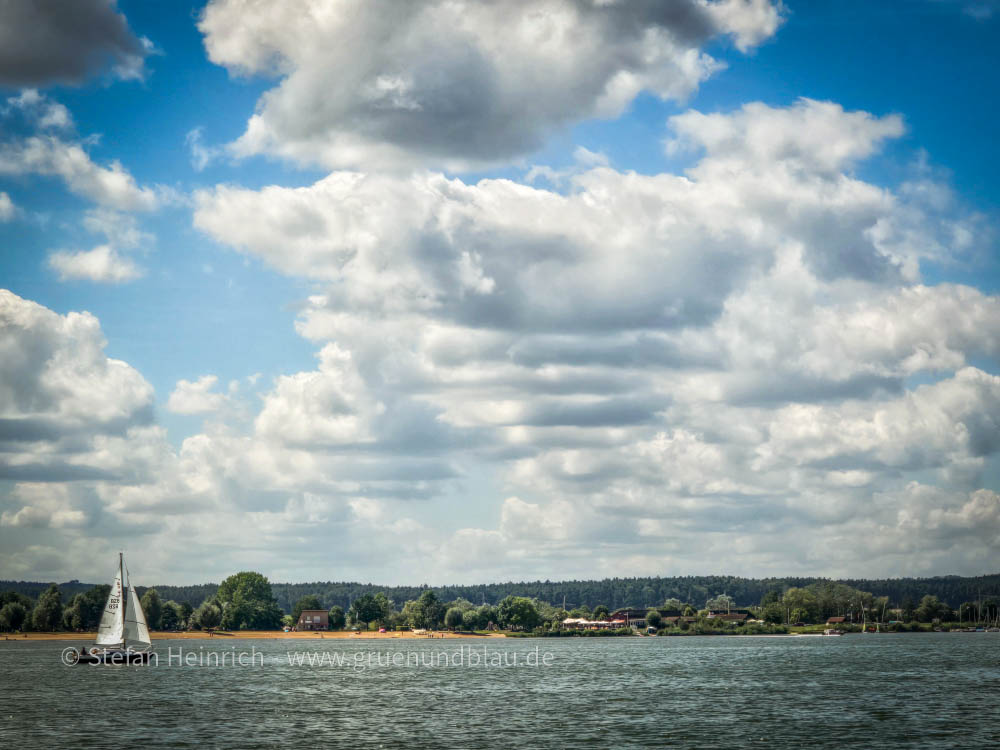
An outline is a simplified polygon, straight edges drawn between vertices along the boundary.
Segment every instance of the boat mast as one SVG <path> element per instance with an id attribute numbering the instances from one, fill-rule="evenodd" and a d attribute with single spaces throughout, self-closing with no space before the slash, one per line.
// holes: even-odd
<path id="1" fill-rule="evenodd" d="M 127 647 L 126 624 L 127 590 L 125 587 L 125 583 L 123 561 L 123 553 L 120 551 L 120 571 L 119 578 L 122 588 L 121 593 L 122 605 L 121 609 L 122 617 L 122 648 L 123 650 Z"/>

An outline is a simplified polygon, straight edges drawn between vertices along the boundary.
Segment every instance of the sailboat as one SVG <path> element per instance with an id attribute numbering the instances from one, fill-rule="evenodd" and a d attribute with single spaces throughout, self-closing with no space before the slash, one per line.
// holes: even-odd
<path id="1" fill-rule="evenodd" d="M 95 645 L 89 648 L 81 648 L 75 663 L 84 664 L 147 664 L 151 655 L 151 642 L 144 614 L 135 588 L 129 584 L 127 569 L 124 565 L 123 554 L 119 553 L 119 567 L 101 617 Z"/>

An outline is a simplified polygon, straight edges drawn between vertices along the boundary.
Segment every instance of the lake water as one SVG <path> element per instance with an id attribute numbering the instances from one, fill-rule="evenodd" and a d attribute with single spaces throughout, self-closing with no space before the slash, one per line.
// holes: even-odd
<path id="1" fill-rule="evenodd" d="M 60 747 L 285 748 L 569 748 L 742 747 L 748 745 L 776 748 L 861 746 L 988 748 L 1000 741 L 1000 633 L 778 638 L 720 637 L 565 639 L 157 641 L 158 667 L 64 667 L 59 655 L 69 642 L 0 642 L 0 748 Z"/>

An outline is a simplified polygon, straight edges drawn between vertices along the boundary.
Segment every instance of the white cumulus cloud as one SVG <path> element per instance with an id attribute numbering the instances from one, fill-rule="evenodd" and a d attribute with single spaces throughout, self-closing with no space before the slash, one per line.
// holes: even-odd
<path id="1" fill-rule="evenodd" d="M 382 3 L 297 1 L 278 8 L 269 2 L 217 0 L 206 5 L 199 22 L 210 60 L 236 73 L 280 76 L 281 82 L 262 96 L 244 134 L 231 147 L 236 155 L 272 153 L 299 161 L 335 167 L 426 164 L 454 168 L 508 161 L 539 148 L 550 133 L 587 117 L 616 117 L 642 91 L 664 98 L 683 99 L 721 65 L 700 48 L 714 38 L 730 34 L 744 51 L 772 35 L 781 21 L 778 5 L 764 0 L 682 0 L 670 3 L 598 3 L 573 0 L 457 2 L 434 0 Z"/>
<path id="2" fill-rule="evenodd" d="M 51 254 L 48 259 L 48 266 L 56 271 L 61 281 L 82 280 L 110 283 L 120 283 L 134 280 L 142 275 L 141 270 L 128 258 L 121 255 L 109 245 L 100 245 L 88 251 L 58 251 Z"/>
<path id="3" fill-rule="evenodd" d="M 226 402 L 226 395 L 213 391 L 219 379 L 214 375 L 203 375 L 195 381 L 179 380 L 167 403 L 167 409 L 175 413 L 189 415 L 215 412 L 224 406 Z"/>
<path id="4" fill-rule="evenodd" d="M 71 192 L 101 205 L 122 210 L 152 210 L 160 204 L 154 189 L 139 186 L 129 172 L 117 160 L 104 167 L 95 163 L 80 143 L 66 141 L 54 136 L 34 135 L 23 139 L 0 143 L 0 174 L 7 175 L 35 174 L 60 177 Z"/>

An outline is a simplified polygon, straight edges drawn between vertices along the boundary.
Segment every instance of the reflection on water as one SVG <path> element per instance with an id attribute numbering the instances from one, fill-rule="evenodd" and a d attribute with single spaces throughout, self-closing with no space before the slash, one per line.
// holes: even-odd
<path id="1" fill-rule="evenodd" d="M 832 638 L 686 638 L 425 640 L 283 641 L 263 640 L 230 642 L 158 641 L 159 667 L 63 667 L 59 657 L 67 642 L 0 642 L 0 746 L 13 748 L 70 746 L 97 747 L 400 747 L 582 748 L 593 747 L 715 747 L 765 743 L 770 747 L 835 746 L 862 742 L 897 748 L 938 746 L 989 747 L 1000 739 L 1000 638 L 997 634 L 905 634 Z"/>

